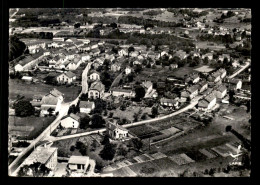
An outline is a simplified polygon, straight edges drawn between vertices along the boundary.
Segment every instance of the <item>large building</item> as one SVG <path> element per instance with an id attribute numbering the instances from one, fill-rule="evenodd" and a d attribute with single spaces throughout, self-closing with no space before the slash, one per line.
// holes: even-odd
<path id="1" fill-rule="evenodd" d="M 45 164 L 46 167 L 52 170 L 56 170 L 55 169 L 57 165 L 57 152 L 58 148 L 54 147 L 52 147 L 44 145 L 45 146 L 38 146 L 24 161 L 21 166 L 25 165 L 29 165 L 34 163 L 35 162 L 39 162 L 43 164 Z"/>
<path id="2" fill-rule="evenodd" d="M 41 110 L 43 114 L 49 114 L 48 110 L 50 109 L 48 108 L 52 108 L 54 111 L 54 113 L 60 112 L 59 111 L 61 107 L 61 103 L 63 102 L 63 94 L 61 92 L 54 88 L 52 91 L 44 96 L 43 97 L 41 101 Z"/>
<path id="3" fill-rule="evenodd" d="M 102 98 L 104 95 L 105 87 L 100 81 L 96 81 L 92 83 L 89 89 L 88 94 L 88 98 L 93 99 Z"/>

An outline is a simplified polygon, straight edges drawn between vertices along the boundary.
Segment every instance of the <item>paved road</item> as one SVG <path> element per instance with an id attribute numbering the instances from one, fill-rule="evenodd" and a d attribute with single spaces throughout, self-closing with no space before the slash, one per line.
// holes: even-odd
<path id="1" fill-rule="evenodd" d="M 241 68 L 233 74 L 227 78 L 232 79 L 233 78 L 243 71 L 248 67 L 250 66 L 250 63 L 249 62 L 245 62 L 247 63 Z"/>
<path id="2" fill-rule="evenodd" d="M 122 125 L 123 127 L 128 128 L 135 126 L 144 125 L 142 124 L 150 123 L 162 120 L 173 117 L 194 107 L 203 96 L 201 95 L 202 96 L 198 96 L 193 99 L 190 104 L 183 108 L 171 114 L 156 118 L 150 120 L 146 120 L 132 123 L 128 124 Z M 53 142 L 68 139 L 78 137 L 86 136 L 88 135 L 101 133 L 106 131 L 106 129 L 104 128 L 100 129 L 94 131 L 91 131 L 80 133 L 64 136 L 58 137 L 52 137 L 48 138 L 48 140 Z"/>
<path id="3" fill-rule="evenodd" d="M 14 175 L 15 175 L 23 161 L 28 155 L 28 154 L 33 148 L 35 146 L 41 141 L 45 140 L 46 137 L 49 137 L 52 132 L 56 129 L 59 124 L 62 117 L 66 115 L 67 115 L 69 107 L 74 104 L 74 105 L 77 104 L 79 98 L 82 93 L 83 92 L 81 92 L 78 97 L 74 100 L 70 102 L 64 103 L 62 103 L 61 108 L 57 117 L 35 140 L 34 139 L 31 143 L 27 148 L 23 150 L 17 158 L 10 164 L 8 168 L 9 172 L 9 175 L 13 176 Z M 86 77 L 88 72 L 90 63 L 89 63 L 86 68 L 87 70 L 85 71 L 84 78 L 82 79 L 86 80 L 86 82 L 83 81 L 81 82 L 87 84 L 87 77 Z M 84 93 L 86 93 L 88 89 L 86 88 Z"/>
<path id="4" fill-rule="evenodd" d="M 19 8 L 16 8 L 16 12 L 15 12 L 8 18 L 11 19 L 15 14 L 16 16 L 16 14 L 19 10 Z"/>

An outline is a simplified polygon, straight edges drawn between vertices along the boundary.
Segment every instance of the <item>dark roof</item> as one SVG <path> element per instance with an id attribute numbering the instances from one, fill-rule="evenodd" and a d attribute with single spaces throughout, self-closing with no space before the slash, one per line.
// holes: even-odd
<path id="1" fill-rule="evenodd" d="M 68 71 L 65 75 L 70 78 L 74 78 L 73 77 L 77 75 L 73 73 L 74 72 Z"/>
<path id="2" fill-rule="evenodd" d="M 96 90 L 100 92 L 105 90 L 105 87 L 100 81 L 96 81 L 92 83 L 90 87 L 90 90 Z"/>
<path id="3" fill-rule="evenodd" d="M 64 95 L 62 93 L 55 88 L 54 89 L 50 91 L 50 95 L 51 93 L 54 97 L 58 97 Z"/>
<path id="4" fill-rule="evenodd" d="M 128 131 L 127 129 L 117 124 L 110 122 L 107 123 L 111 126 L 107 128 L 111 129 L 109 130 L 115 130 L 116 128 L 121 130 Z"/>
<path id="5" fill-rule="evenodd" d="M 216 96 L 212 93 L 208 95 L 204 98 L 208 103 L 209 101 L 209 103 L 216 98 Z"/>

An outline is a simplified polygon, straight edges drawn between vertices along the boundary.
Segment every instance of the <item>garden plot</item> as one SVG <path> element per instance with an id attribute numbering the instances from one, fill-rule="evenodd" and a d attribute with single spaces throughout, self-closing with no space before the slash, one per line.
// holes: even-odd
<path id="1" fill-rule="evenodd" d="M 145 125 L 141 126 L 139 126 L 130 128 L 129 130 L 138 137 L 142 139 L 148 138 L 156 135 L 161 135 L 162 133 L 152 128 Z"/>
<path id="2" fill-rule="evenodd" d="M 198 151 L 192 151 L 185 153 L 186 155 L 195 161 L 202 161 L 207 159 L 207 156 Z"/>
<path id="3" fill-rule="evenodd" d="M 123 162 L 119 162 L 118 161 L 117 166 L 122 167 L 124 167 L 129 166 L 125 163 Z"/>
<path id="4" fill-rule="evenodd" d="M 143 155 L 138 156 L 134 158 L 134 159 L 138 161 L 145 162 L 151 160 L 150 158 L 143 154 Z"/>
<path id="5" fill-rule="evenodd" d="M 217 157 L 217 156 L 205 149 L 201 149 L 199 150 L 203 155 L 207 156 L 207 158 L 211 159 Z"/>
<path id="6" fill-rule="evenodd" d="M 166 155 L 160 152 L 156 153 L 155 153 L 151 155 L 154 159 L 158 159 L 168 157 Z"/>
<path id="7" fill-rule="evenodd" d="M 152 163 L 153 163 L 159 166 L 161 169 L 168 170 L 178 167 L 177 164 L 175 164 L 172 160 L 167 157 L 159 159 L 157 159 L 152 161 Z"/>
<path id="8" fill-rule="evenodd" d="M 114 171 L 115 169 L 110 166 L 108 166 L 104 168 L 103 171 L 105 172 Z"/>
<path id="9" fill-rule="evenodd" d="M 93 138 L 91 136 L 87 136 L 85 137 L 81 137 L 80 136 L 79 141 L 88 145 L 91 145 L 93 142 Z"/>
<path id="10" fill-rule="evenodd" d="M 163 121 L 152 123 L 148 124 L 158 130 L 164 130 L 170 128 L 174 125 L 178 123 L 181 123 L 186 121 L 183 119 L 178 118 L 176 119 L 171 119 Z"/>
<path id="11" fill-rule="evenodd" d="M 164 134 L 169 135 L 173 135 L 181 131 L 180 129 L 173 127 L 171 127 L 171 128 L 159 131 L 162 132 Z"/>
<path id="12" fill-rule="evenodd" d="M 169 157 L 172 161 L 179 165 L 183 165 L 188 164 L 196 161 L 193 160 L 185 154 L 183 152 L 182 154 L 174 155 Z"/>
<path id="13" fill-rule="evenodd" d="M 227 146 L 224 144 L 225 145 L 221 145 L 216 147 L 210 148 L 221 156 L 224 157 L 230 156 L 229 155 L 229 153 L 228 153 L 231 149 Z"/>
<path id="14" fill-rule="evenodd" d="M 146 161 L 148 162 L 139 163 L 129 166 L 129 168 L 133 171 L 138 174 L 141 174 L 143 176 L 153 176 L 162 170 L 155 164 L 150 161 Z"/>
<path id="15" fill-rule="evenodd" d="M 154 158 L 147 154 L 145 154 L 143 155 L 147 157 L 151 160 L 155 159 Z"/>
<path id="16" fill-rule="evenodd" d="M 114 163 L 109 166 L 114 170 L 121 168 L 116 164 Z"/>
<path id="17" fill-rule="evenodd" d="M 175 125 L 176 128 L 183 130 L 183 131 L 188 130 L 195 128 L 200 125 L 200 124 L 196 122 L 192 122 L 184 121 L 186 122 L 182 122 Z"/>
<path id="18" fill-rule="evenodd" d="M 129 162 L 133 164 L 137 163 L 139 161 L 134 160 L 136 159 L 130 158 L 132 159 L 128 159 Z"/>
<path id="19" fill-rule="evenodd" d="M 124 163 L 128 165 L 128 166 L 134 164 L 128 160 L 125 160 Z"/>
<path id="20" fill-rule="evenodd" d="M 113 175 L 116 177 L 134 177 L 138 175 L 132 170 L 128 167 L 124 167 L 124 168 L 119 169 L 113 172 Z"/>

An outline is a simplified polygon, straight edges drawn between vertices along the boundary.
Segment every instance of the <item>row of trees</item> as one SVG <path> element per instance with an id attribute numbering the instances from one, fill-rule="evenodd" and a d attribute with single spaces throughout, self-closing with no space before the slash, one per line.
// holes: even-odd
<path id="1" fill-rule="evenodd" d="M 9 41 L 9 61 L 11 61 L 20 56 L 23 54 L 24 54 L 26 47 L 25 43 L 19 40 L 19 38 L 15 36 L 10 36 Z"/>

